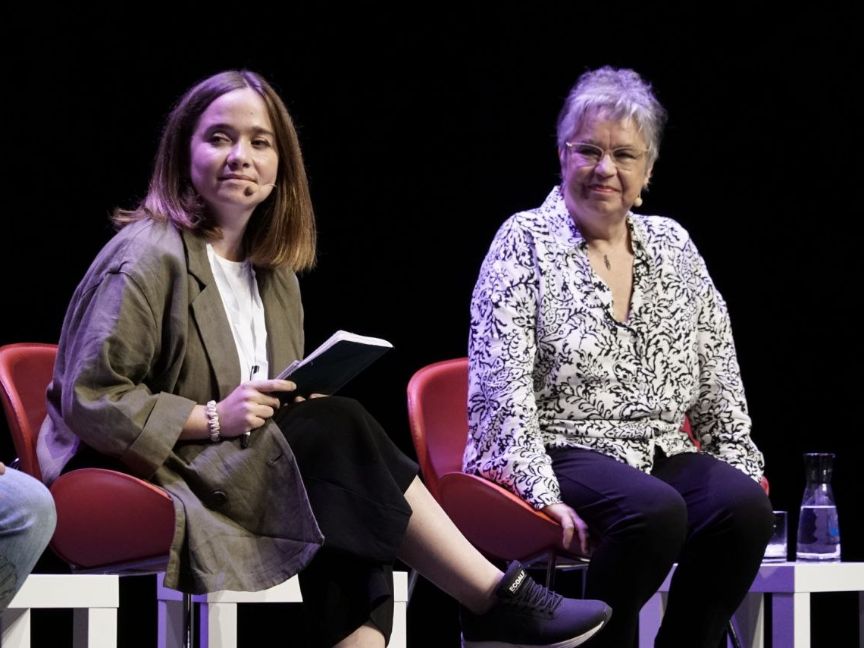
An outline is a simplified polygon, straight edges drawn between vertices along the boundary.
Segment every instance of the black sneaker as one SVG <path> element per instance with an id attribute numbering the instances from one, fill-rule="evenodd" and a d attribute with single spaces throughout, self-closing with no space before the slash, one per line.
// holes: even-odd
<path id="1" fill-rule="evenodd" d="M 600 630 L 611 616 L 611 608 L 601 601 L 567 599 L 538 584 L 531 579 L 519 563 L 514 561 L 509 566 L 495 593 L 496 601 L 490 610 L 481 615 L 476 615 L 460 605 L 460 613 L 462 632 L 462 644 L 464 648 L 569 648 L 580 645 Z"/>

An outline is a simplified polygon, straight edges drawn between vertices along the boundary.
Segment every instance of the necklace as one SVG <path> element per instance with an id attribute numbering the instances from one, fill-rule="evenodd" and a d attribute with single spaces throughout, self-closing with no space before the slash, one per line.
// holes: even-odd
<path id="1" fill-rule="evenodd" d="M 607 271 L 611 271 L 612 267 L 607 253 L 601 252 L 598 250 L 593 250 L 597 254 L 602 256 L 603 263 Z M 590 245 L 587 250 L 591 250 Z"/>

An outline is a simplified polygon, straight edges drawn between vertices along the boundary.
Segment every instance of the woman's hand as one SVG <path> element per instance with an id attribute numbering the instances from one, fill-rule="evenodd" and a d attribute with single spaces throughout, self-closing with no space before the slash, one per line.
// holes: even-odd
<path id="1" fill-rule="evenodd" d="M 296 384 L 290 381 L 275 379 L 249 381 L 238 386 L 222 401 L 216 404 L 220 425 L 220 435 L 224 438 L 238 437 L 262 426 L 267 419 L 273 416 L 280 405 L 279 399 L 270 394 L 278 392 L 292 392 L 296 390 Z M 211 437 L 205 405 L 195 405 L 178 438 L 183 441 L 201 441 Z"/>
<path id="2" fill-rule="evenodd" d="M 570 548 L 575 535 L 579 545 L 579 550 L 584 556 L 589 556 L 589 541 L 588 528 L 584 521 L 577 514 L 574 509 L 563 503 L 556 503 L 544 507 L 542 511 L 562 525 L 563 530 L 562 545 L 566 548 Z"/>
<path id="3" fill-rule="evenodd" d="M 291 381 L 275 379 L 253 380 L 242 384 L 237 387 L 223 400 L 217 403 L 216 409 L 219 415 L 222 437 L 232 438 L 261 427 L 267 419 L 272 417 L 280 405 L 279 399 L 269 394 L 276 392 L 291 392 L 296 390 L 296 385 Z"/>

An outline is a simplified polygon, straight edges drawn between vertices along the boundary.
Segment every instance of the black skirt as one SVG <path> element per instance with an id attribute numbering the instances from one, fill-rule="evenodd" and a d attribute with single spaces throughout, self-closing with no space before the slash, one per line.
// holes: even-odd
<path id="1" fill-rule="evenodd" d="M 299 576 L 303 598 L 317 643 L 323 646 L 331 646 L 370 620 L 389 641 L 393 617 L 393 590 L 392 569 L 412 512 L 403 495 L 418 473 L 418 466 L 395 446 L 378 422 L 357 401 L 339 397 L 325 397 L 285 406 L 274 417 L 295 455 L 316 521 L 325 537 L 324 545 Z M 86 467 L 97 467 L 129 472 L 121 462 L 96 452 L 82 443 L 76 455 L 64 468 L 63 472 Z"/>
<path id="2" fill-rule="evenodd" d="M 402 542 L 412 512 L 403 494 L 418 474 L 418 466 L 395 446 L 378 422 L 357 401 L 339 397 L 325 397 L 287 406 L 277 414 L 276 419 L 295 455 L 313 512 L 325 539 L 323 547 L 299 576 L 304 602 L 308 607 L 310 620 L 322 645 L 331 646 L 370 620 L 389 641 L 393 617 L 393 593 L 392 566 Z"/>

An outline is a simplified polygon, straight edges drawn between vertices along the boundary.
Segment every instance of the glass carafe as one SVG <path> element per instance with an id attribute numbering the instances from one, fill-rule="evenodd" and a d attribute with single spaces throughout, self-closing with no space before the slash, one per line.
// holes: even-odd
<path id="1" fill-rule="evenodd" d="M 840 534 L 837 510 L 831 484 L 835 454 L 831 453 L 806 453 L 804 457 L 806 474 L 806 484 L 801 504 L 797 538 L 797 546 L 796 559 L 802 561 L 840 561 Z"/>

